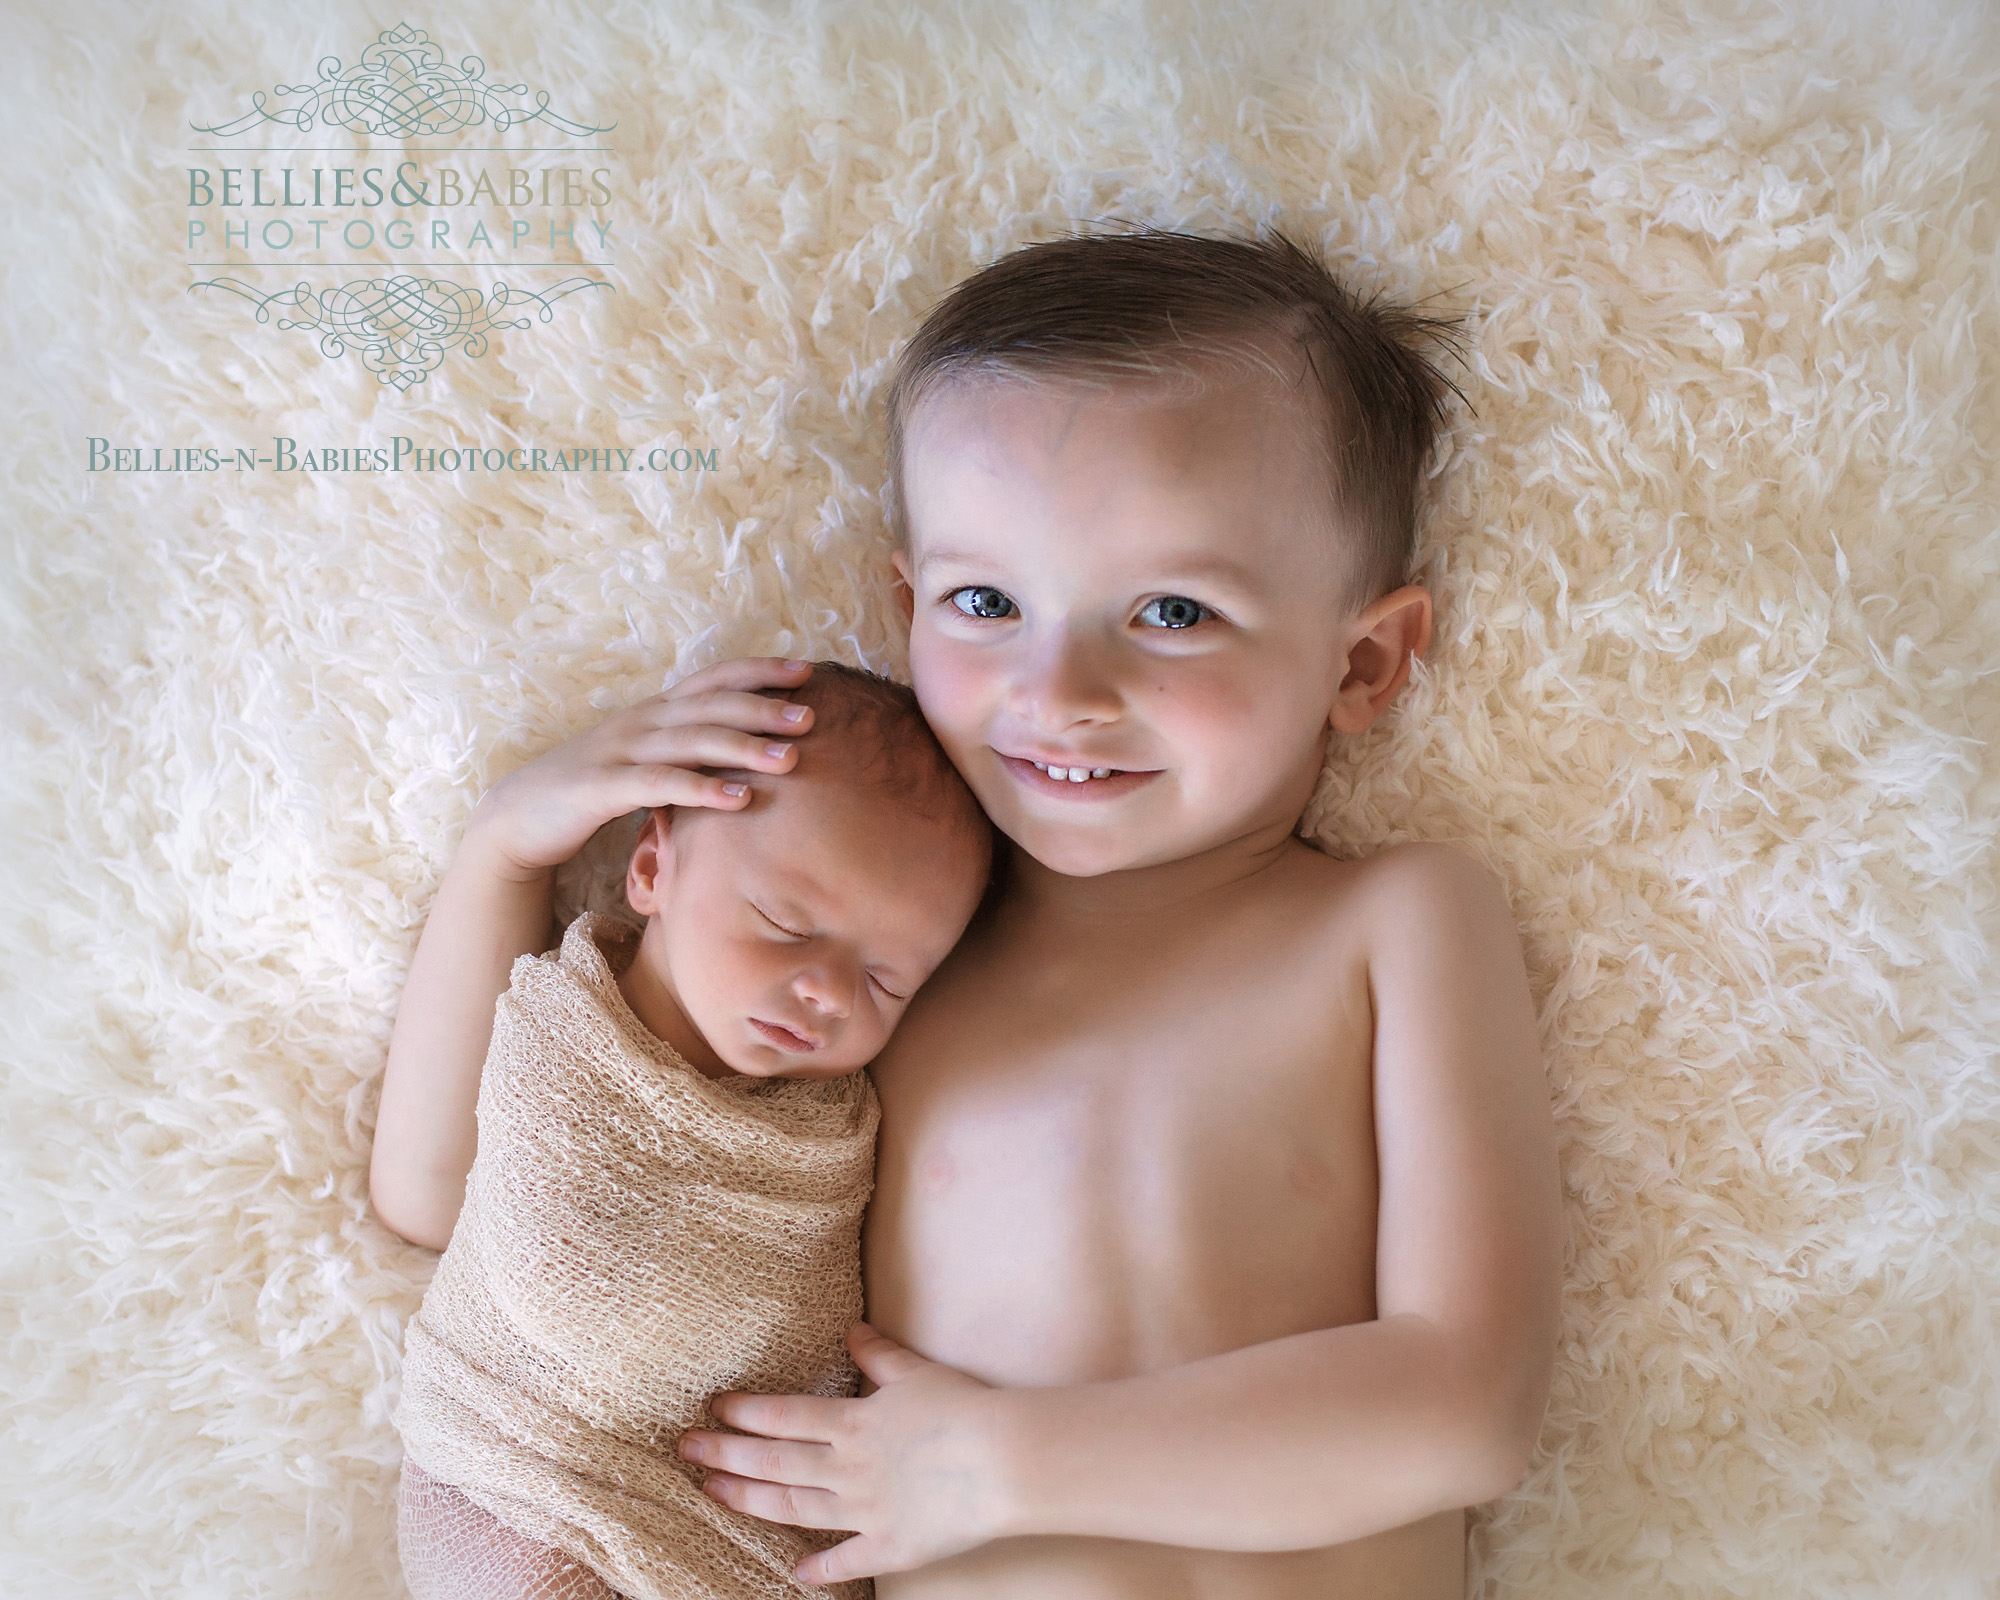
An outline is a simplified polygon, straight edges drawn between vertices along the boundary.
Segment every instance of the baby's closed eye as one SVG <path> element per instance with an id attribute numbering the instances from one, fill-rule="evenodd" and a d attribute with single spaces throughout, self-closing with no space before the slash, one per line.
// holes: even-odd
<path id="1" fill-rule="evenodd" d="M 787 925 L 751 901 L 751 908 L 766 923 L 779 932 L 795 940 L 805 940 L 811 936 L 807 933 Z"/>

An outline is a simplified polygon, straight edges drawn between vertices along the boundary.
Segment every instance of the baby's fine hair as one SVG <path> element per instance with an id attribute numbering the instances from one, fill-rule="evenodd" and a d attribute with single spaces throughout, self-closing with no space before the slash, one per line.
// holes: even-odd
<path id="1" fill-rule="evenodd" d="M 811 676 L 797 689 L 764 691 L 811 706 L 815 714 L 808 741 L 822 741 L 815 750 L 849 766 L 880 792 L 922 816 L 962 826 L 968 836 L 990 845 L 990 822 L 925 720 L 913 689 L 882 676 L 830 660 L 814 661 Z"/>
<path id="2" fill-rule="evenodd" d="M 1296 349 L 1315 382 L 1335 514 L 1353 536 L 1345 561 L 1348 599 L 1356 609 L 1406 582 L 1413 556 L 1418 488 L 1453 385 L 1426 357 L 1426 346 L 1454 339 L 1457 319 L 1429 317 L 1378 296 L 1363 301 L 1343 287 L 1318 256 L 1278 231 L 1253 240 L 1207 238 L 1162 229 L 1121 234 L 1077 236 L 1031 246 L 1003 257 L 954 287 L 927 316 L 898 358 L 888 393 L 888 512 L 893 536 L 907 548 L 909 532 L 903 482 L 905 431 L 921 399 L 954 377 L 988 374 L 1145 380 L 1195 376 L 1203 363 L 1236 361 L 1272 370 L 1258 346 L 1272 337 Z"/>

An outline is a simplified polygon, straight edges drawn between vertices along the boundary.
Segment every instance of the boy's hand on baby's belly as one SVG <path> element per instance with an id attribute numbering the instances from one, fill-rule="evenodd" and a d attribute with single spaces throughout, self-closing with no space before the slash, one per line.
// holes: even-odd
<path id="1" fill-rule="evenodd" d="M 860 1323 L 849 1334 L 849 1349 L 875 1392 L 855 1400 L 739 1394 L 717 1395 L 710 1405 L 717 1418 L 743 1435 L 691 1429 L 681 1440 L 679 1453 L 707 1469 L 706 1491 L 731 1508 L 775 1523 L 851 1532 L 856 1536 L 805 1559 L 795 1571 L 800 1582 L 821 1585 L 911 1569 L 970 1549 L 1006 1532 L 998 1476 L 993 1470 L 992 1388 L 965 1374 L 919 1356 Z"/>

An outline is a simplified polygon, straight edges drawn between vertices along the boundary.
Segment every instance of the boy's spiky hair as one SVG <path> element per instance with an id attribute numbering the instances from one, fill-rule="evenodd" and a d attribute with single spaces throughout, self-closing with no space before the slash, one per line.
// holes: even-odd
<path id="1" fill-rule="evenodd" d="M 1276 372 L 1266 352 L 1273 339 L 1301 354 L 1320 408 L 1335 514 L 1354 541 L 1344 560 L 1348 597 L 1355 610 L 1407 581 L 1413 554 L 1418 486 L 1434 441 L 1446 418 L 1445 395 L 1457 388 L 1427 359 L 1426 346 L 1454 341 L 1457 319 L 1426 316 L 1380 297 L 1363 301 L 1344 288 L 1316 255 L 1278 231 L 1251 240 L 1207 238 L 1163 229 L 1079 236 L 1031 246 L 1001 258 L 954 287 L 927 316 L 898 358 L 888 393 L 888 512 L 893 535 L 907 548 L 909 533 L 903 481 L 906 430 L 923 397 L 953 378 L 985 374 L 1111 380 L 1198 377 L 1204 364 L 1246 361 L 1293 383 L 1297 374 Z"/>

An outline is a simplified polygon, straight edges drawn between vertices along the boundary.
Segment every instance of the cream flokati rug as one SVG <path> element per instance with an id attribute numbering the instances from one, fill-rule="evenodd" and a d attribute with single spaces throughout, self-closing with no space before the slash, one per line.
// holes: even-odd
<path id="1" fill-rule="evenodd" d="M 879 394 L 890 355 L 939 292 L 994 254 L 1094 218 L 1214 230 L 1278 223 L 1323 244 L 1359 287 L 1444 297 L 1472 315 L 1468 398 L 1439 466 L 1420 560 L 1440 615 L 1432 658 L 1384 728 L 1334 756 L 1313 825 L 1338 852 L 1418 837 L 1462 841 L 1504 876 L 1526 935 L 1570 1202 L 1562 1361 L 1534 1474 L 1475 1526 L 1475 1589 L 1494 1596 L 1967 1597 L 2000 1593 L 2000 1162 L 1994 874 L 2000 719 L 2000 402 L 2000 54 L 1990 5 L 1715 4 L 1271 6 L 420 7 L 26 2 L 4 18 L 8 329 L 4 627 L 10 905 L 6 933 L 0 1594 L 43 1597 L 391 1595 L 398 1336 L 431 1264 L 369 1219 L 363 1178 L 389 1022 L 419 924 L 469 809 L 486 783 L 611 707 L 724 654 L 784 650 L 900 666 L 880 514 Z M 402 392 L 226 291 L 187 292 L 189 123 L 218 123 L 404 22 L 608 135 L 611 281 Z M 418 444 L 716 450 L 708 472 L 88 473 L 87 447 L 389 446 L 398 434 Z M 334 143 L 282 129 L 235 144 Z"/>

